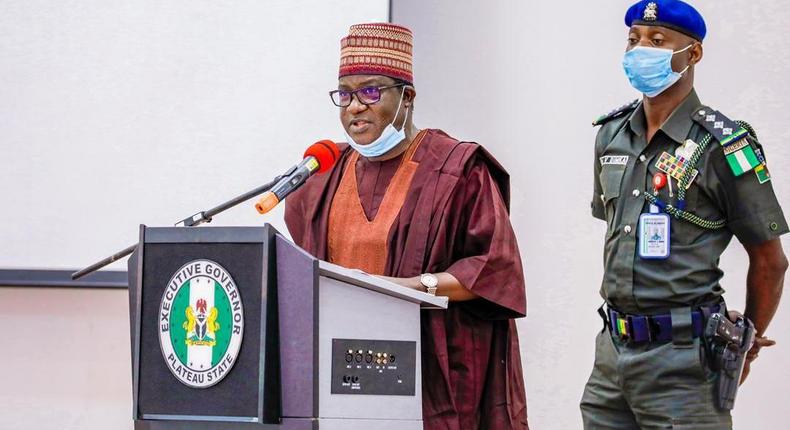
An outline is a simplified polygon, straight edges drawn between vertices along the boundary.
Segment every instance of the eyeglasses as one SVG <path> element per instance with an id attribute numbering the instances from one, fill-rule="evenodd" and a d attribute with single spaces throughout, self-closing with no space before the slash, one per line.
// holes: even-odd
<path id="1" fill-rule="evenodd" d="M 352 91 L 344 90 L 335 90 L 328 92 L 334 104 L 339 107 L 347 107 L 351 104 L 353 96 L 356 95 L 358 101 L 365 105 L 369 105 L 374 104 L 380 101 L 382 90 L 399 87 L 407 85 L 406 83 L 397 83 L 397 84 L 379 87 L 371 86 L 363 87 Z"/>

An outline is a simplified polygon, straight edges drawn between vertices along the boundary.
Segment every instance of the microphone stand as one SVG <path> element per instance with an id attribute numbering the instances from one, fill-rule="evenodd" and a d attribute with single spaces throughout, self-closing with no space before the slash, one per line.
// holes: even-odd
<path id="1" fill-rule="evenodd" d="M 283 178 L 293 173 L 297 166 L 293 166 L 285 173 L 276 177 L 270 182 L 238 196 L 226 202 L 207 210 L 199 212 L 176 223 L 175 226 L 192 227 L 211 222 L 214 216 L 241 203 L 259 195 L 269 190 L 273 187 Z M 85 268 L 71 274 L 72 281 L 78 279 L 116 261 L 129 255 L 137 248 L 138 244 L 134 244 L 108 257 Z"/>

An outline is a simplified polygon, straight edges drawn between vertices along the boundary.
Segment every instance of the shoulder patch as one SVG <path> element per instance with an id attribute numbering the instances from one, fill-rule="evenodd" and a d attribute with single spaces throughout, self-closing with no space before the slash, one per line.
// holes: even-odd
<path id="1" fill-rule="evenodd" d="M 692 119 L 701 126 L 717 140 L 724 152 L 727 161 L 734 175 L 739 176 L 760 166 L 765 165 L 756 151 L 756 147 L 746 138 L 750 133 L 751 127 L 744 122 L 745 127 L 735 121 L 731 120 L 719 112 L 708 107 L 704 106 L 692 114 Z"/>
<path id="2" fill-rule="evenodd" d="M 636 99 L 631 102 L 617 108 L 606 114 L 600 116 L 593 121 L 591 125 L 596 126 L 602 125 L 614 119 L 622 116 L 631 112 L 636 109 L 641 100 Z"/>

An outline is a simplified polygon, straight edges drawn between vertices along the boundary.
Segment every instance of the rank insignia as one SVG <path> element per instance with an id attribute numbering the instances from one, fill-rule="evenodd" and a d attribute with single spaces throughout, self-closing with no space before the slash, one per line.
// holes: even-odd
<path id="1" fill-rule="evenodd" d="M 656 162 L 655 167 L 666 174 L 679 182 L 683 177 L 689 168 L 686 164 L 686 159 L 672 155 L 667 152 L 663 152 L 658 161 Z M 687 190 L 698 174 L 697 169 L 692 169 L 690 175 L 690 179 L 686 186 Z"/>
<path id="2" fill-rule="evenodd" d="M 640 99 L 636 99 L 631 102 L 617 108 L 606 114 L 602 115 L 595 119 L 592 123 L 593 126 L 598 126 L 606 123 L 613 119 L 618 118 L 635 110 L 639 103 L 640 103 Z"/>
<path id="3" fill-rule="evenodd" d="M 657 4 L 654 2 L 649 2 L 644 11 L 643 18 L 644 21 L 657 21 L 658 8 Z"/>
<path id="4" fill-rule="evenodd" d="M 724 152 L 727 161 L 734 175 L 739 176 L 746 172 L 754 169 L 761 164 L 752 145 L 746 137 L 748 136 L 748 131 L 719 112 L 711 109 L 704 108 L 693 115 L 693 119 L 714 137 L 718 141 Z"/>

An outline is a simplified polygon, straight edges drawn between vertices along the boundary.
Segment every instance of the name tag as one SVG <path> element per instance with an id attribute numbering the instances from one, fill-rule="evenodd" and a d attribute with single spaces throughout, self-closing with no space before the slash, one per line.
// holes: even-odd
<path id="1" fill-rule="evenodd" d="M 641 258 L 646 259 L 667 259 L 670 255 L 670 236 L 671 232 L 670 225 L 671 221 L 669 215 L 665 213 L 646 213 L 640 215 L 638 229 L 638 253 Z"/>
<path id="2" fill-rule="evenodd" d="M 626 165 L 630 157 L 626 155 L 612 155 L 610 156 L 603 156 L 599 158 L 601 165 Z"/>

